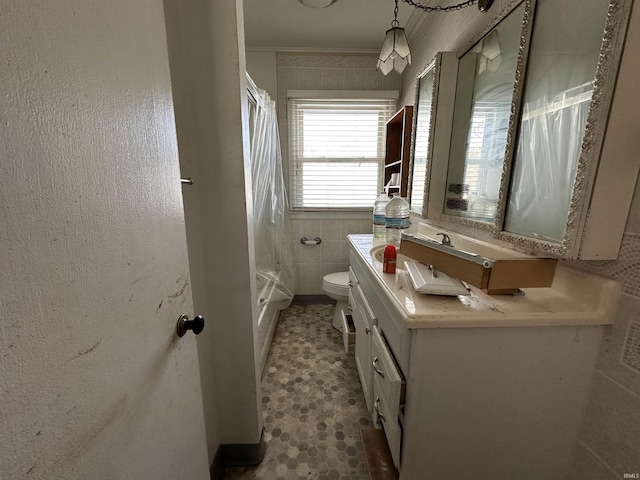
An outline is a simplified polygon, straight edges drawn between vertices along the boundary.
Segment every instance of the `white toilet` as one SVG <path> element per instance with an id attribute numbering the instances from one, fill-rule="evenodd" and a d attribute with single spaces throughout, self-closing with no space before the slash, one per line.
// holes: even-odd
<path id="1" fill-rule="evenodd" d="M 323 277 L 322 288 L 326 295 L 337 301 L 336 307 L 333 315 L 332 326 L 341 332 L 342 327 L 341 312 L 347 308 L 349 289 L 349 272 L 339 272 L 334 273 L 328 274 Z"/>

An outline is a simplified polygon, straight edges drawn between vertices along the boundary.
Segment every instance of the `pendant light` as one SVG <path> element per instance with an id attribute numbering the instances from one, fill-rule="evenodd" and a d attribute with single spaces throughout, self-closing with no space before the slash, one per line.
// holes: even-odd
<path id="1" fill-rule="evenodd" d="M 401 28 L 397 19 L 398 9 L 398 0 L 395 0 L 394 19 L 391 24 L 391 29 L 387 30 L 385 36 L 377 64 L 377 68 L 385 75 L 394 70 L 399 74 L 403 72 L 407 65 L 411 65 L 411 56 L 404 28 Z"/>
<path id="2" fill-rule="evenodd" d="M 397 18 L 398 10 L 398 0 L 395 0 L 394 19 L 391 25 L 391 29 L 387 30 L 377 64 L 377 69 L 386 75 L 394 69 L 398 74 L 402 74 L 407 65 L 411 65 L 411 57 L 409 47 L 404 28 L 400 28 Z M 418 3 L 414 0 L 401 0 L 408 4 L 427 13 L 436 12 L 454 12 L 476 4 L 481 12 L 487 12 L 495 0 L 467 0 L 458 4 L 446 6 L 439 5 L 431 6 L 425 5 Z"/>
<path id="3" fill-rule="evenodd" d="M 339 0 L 299 0 L 300 3 L 308 7 L 313 8 L 325 8 L 330 6 L 336 3 Z"/>

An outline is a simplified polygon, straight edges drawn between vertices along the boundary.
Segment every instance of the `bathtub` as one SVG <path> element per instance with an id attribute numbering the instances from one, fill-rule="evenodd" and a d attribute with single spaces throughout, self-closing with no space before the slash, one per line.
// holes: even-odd
<path id="1" fill-rule="evenodd" d="M 279 317 L 280 311 L 288 307 L 292 300 L 292 296 L 287 292 L 283 292 L 283 286 L 280 276 L 277 272 L 258 272 L 256 276 L 256 284 L 258 320 L 258 346 L 260 366 L 260 371 L 262 372 L 267 359 L 270 347 Z"/>

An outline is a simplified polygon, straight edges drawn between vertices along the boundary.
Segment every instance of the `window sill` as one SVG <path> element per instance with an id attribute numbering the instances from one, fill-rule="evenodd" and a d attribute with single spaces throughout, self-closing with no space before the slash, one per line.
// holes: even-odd
<path id="1" fill-rule="evenodd" d="M 323 219 L 332 220 L 357 220 L 370 219 L 372 216 L 372 209 L 370 210 L 359 210 L 337 211 L 339 210 L 331 211 L 293 211 L 289 212 L 290 219 L 295 220 Z"/>

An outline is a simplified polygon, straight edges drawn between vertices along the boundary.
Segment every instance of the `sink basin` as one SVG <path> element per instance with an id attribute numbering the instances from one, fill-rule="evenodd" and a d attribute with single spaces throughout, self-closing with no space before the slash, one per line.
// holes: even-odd
<path id="1" fill-rule="evenodd" d="M 380 245 L 372 248 L 370 252 L 371 256 L 373 260 L 378 262 L 383 263 L 384 250 L 387 245 Z M 402 254 L 398 253 L 396 260 L 396 268 L 405 268 L 405 262 L 412 260 L 412 259 Z"/>
<path id="2" fill-rule="evenodd" d="M 447 251 L 458 255 L 463 258 L 471 258 L 480 257 L 490 262 L 494 259 L 537 258 L 532 256 L 492 244 L 457 233 L 451 232 L 421 223 L 418 230 L 417 237 L 431 243 L 435 248 L 442 247 L 442 251 Z M 451 246 L 447 247 L 442 244 L 442 237 L 437 234 L 445 234 L 451 239 Z M 477 263 L 487 263 L 483 260 L 476 258 Z"/>
<path id="3" fill-rule="evenodd" d="M 403 234 L 399 252 L 404 257 L 408 257 L 424 264 L 431 265 L 453 277 L 485 290 L 490 294 L 507 294 L 517 292 L 519 288 L 548 287 L 552 285 L 557 259 L 536 257 L 498 246 L 459 234 L 421 223 L 416 234 Z M 451 240 L 451 246 L 443 245 L 439 233 L 445 233 Z"/>

